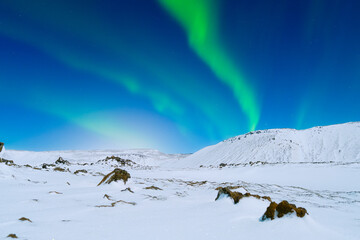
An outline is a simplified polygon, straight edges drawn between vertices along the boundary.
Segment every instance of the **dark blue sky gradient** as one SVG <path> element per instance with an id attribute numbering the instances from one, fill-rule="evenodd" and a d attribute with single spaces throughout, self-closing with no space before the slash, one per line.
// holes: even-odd
<path id="1" fill-rule="evenodd" d="M 154 148 L 167 152 L 193 152 L 205 146 L 248 131 L 248 119 L 238 105 L 230 89 L 221 82 L 189 45 L 185 30 L 155 1 L 140 0 L 126 1 L 34 1 L 5 0 L 0 2 L 0 140 L 5 141 L 7 148 L 35 150 L 134 148 Z M 257 129 L 278 128 L 303 128 L 360 120 L 360 5 L 360 1 L 320 0 L 290 1 L 249 1 L 226 0 L 218 2 L 218 37 L 231 60 L 242 72 L 246 81 L 253 86 L 261 114 Z"/>

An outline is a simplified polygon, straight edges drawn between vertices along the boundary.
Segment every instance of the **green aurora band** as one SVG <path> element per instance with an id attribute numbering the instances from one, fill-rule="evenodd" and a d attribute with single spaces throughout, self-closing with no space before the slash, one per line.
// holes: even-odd
<path id="1" fill-rule="evenodd" d="M 218 78 L 229 87 L 231 88 L 238 103 L 248 118 L 249 122 L 249 130 L 252 131 L 256 129 L 260 116 L 260 110 L 256 100 L 254 91 L 251 87 L 245 80 L 242 75 L 237 69 L 228 56 L 219 41 L 217 35 L 217 30 L 216 13 L 215 9 L 217 4 L 212 0 L 158 0 L 163 7 L 177 20 L 187 33 L 189 43 L 192 48 L 197 54 L 211 69 Z"/>
<path id="2" fill-rule="evenodd" d="M 40 34 L 35 34 L 18 25 L 14 25 L 8 28 L 0 27 L 0 33 L 4 34 L 15 39 L 24 41 L 33 45 L 42 50 L 59 61 L 75 69 L 96 75 L 105 80 L 113 82 L 123 87 L 132 94 L 144 97 L 149 100 L 156 111 L 160 113 L 171 117 L 176 121 L 178 125 L 181 125 L 181 117 L 184 111 L 184 107 L 180 103 L 164 92 L 152 89 L 147 86 L 142 85 L 141 81 L 129 75 L 91 61 L 72 53 L 71 49 L 66 47 L 54 46 L 51 42 L 43 40 Z M 117 139 L 117 135 L 121 132 L 118 128 L 119 124 L 111 122 L 112 127 L 102 128 L 98 128 L 94 121 L 90 121 L 86 118 L 82 117 L 92 110 L 79 114 L 78 110 L 84 108 L 84 106 L 77 108 L 77 110 L 72 110 L 73 106 L 69 107 L 59 103 L 32 102 L 31 104 L 25 102 L 25 105 L 72 122 L 79 126 L 105 136 Z M 43 93 L 39 92 L 33 96 L 38 94 L 43 95 Z M 23 29 L 22 33 L 19 29 Z"/>
<path id="3" fill-rule="evenodd" d="M 186 118 L 187 109 L 190 105 L 204 115 L 202 126 L 211 140 L 230 137 L 239 125 L 229 109 L 223 108 L 220 115 L 213 109 L 214 105 L 227 106 L 225 102 L 215 89 L 207 89 L 207 95 L 198 94 L 204 90 L 202 84 L 196 80 L 199 76 L 183 70 L 186 65 L 179 64 L 175 59 L 169 62 L 169 56 L 160 54 L 160 49 L 147 47 L 147 52 L 140 48 L 133 49 L 128 47 L 126 43 L 134 36 L 121 35 L 114 26 L 105 22 L 96 14 L 96 9 L 88 8 L 85 14 L 82 8 L 77 8 L 65 20 L 59 12 L 65 12 L 70 7 L 61 1 L 51 1 L 51 8 L 45 8 L 39 3 L 34 3 L 26 7 L 26 11 L 23 11 L 24 5 L 19 2 L 7 1 L 6 5 L 14 14 L 22 10 L 22 16 L 28 20 L 21 23 L 9 22 L 0 26 L 0 33 L 7 36 L 34 46 L 66 65 L 75 69 L 98 76 L 102 79 L 115 83 L 133 94 L 148 100 L 156 111 L 174 120 L 179 130 L 184 133 L 191 131 L 191 125 Z M 131 73 L 87 57 L 87 53 L 83 53 L 66 42 L 62 42 L 54 37 L 34 28 L 29 28 L 25 22 L 31 22 L 43 29 L 53 29 L 66 35 L 74 36 L 83 45 L 98 46 L 98 50 L 113 54 L 116 57 L 123 56 L 135 66 L 148 72 L 157 83 L 150 85 L 144 84 L 142 79 Z M 50 111 L 46 106 L 35 106 L 35 108 L 69 120 L 73 119 L 76 124 L 92 130 L 84 121 L 83 125 L 76 114 L 66 114 L 56 106 Z M 221 74 L 231 73 L 232 76 L 241 76 L 230 67 L 230 61 L 222 66 Z M 251 130 L 255 128 L 258 117 L 250 117 L 252 124 Z M 223 56 L 219 50 L 215 57 Z M 236 88 L 243 88 L 242 84 L 238 85 Z M 148 39 L 153 43 L 156 39 Z M 215 49 L 208 55 L 213 55 Z M 153 61 L 154 57 L 160 61 Z M 168 68 L 162 67 L 166 63 Z M 220 58 L 227 60 L 226 56 Z M 91 28 L 85 27 L 91 24 Z M 153 52 L 149 53 L 151 48 Z M 233 79 L 228 77 L 224 79 Z"/>

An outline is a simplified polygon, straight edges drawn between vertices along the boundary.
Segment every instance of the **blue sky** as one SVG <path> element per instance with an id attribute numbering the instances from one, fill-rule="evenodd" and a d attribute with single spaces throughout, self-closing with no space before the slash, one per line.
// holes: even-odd
<path id="1" fill-rule="evenodd" d="M 0 106 L 1 110 L 0 127 L 0 141 L 5 141 L 7 148 L 35 150 L 135 148 L 155 148 L 165 152 L 191 152 L 229 137 L 245 133 L 254 129 L 281 128 L 293 128 L 302 129 L 318 125 L 336 124 L 360 119 L 360 44 L 360 17 L 358 13 L 360 2 L 331 0 L 275 1 L 196 0 L 192 1 L 165 0 L 153 1 L 138 0 L 130 1 L 35 1 L 5 0 L 0 2 Z"/>

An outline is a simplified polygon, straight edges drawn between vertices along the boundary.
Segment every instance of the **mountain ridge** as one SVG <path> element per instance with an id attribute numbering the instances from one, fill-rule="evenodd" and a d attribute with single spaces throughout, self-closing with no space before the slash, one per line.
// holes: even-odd
<path id="1" fill-rule="evenodd" d="M 192 167 L 203 165 L 209 165 L 216 166 L 222 163 L 229 164 L 238 164 L 252 162 L 281 163 L 318 162 L 360 162 L 360 122 L 350 122 L 341 124 L 314 127 L 303 130 L 290 129 L 286 128 L 280 129 L 271 129 L 254 131 L 227 139 L 214 145 L 208 146 L 183 159 L 178 165 L 185 167 L 187 166 Z"/>

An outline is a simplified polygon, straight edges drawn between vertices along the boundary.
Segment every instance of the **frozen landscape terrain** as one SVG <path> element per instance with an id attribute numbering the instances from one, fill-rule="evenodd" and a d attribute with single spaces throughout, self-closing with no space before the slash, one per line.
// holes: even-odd
<path id="1" fill-rule="evenodd" d="M 291 129 L 278 129 L 258 131 L 235 137 L 205 148 L 191 155 L 165 154 L 158 151 L 145 149 L 116 151 L 71 151 L 37 152 L 8 150 L 1 152 L 0 173 L 0 239 L 7 239 L 8 234 L 16 234 L 18 239 L 41 240 L 85 239 L 89 240 L 110 239 L 219 239 L 225 238 L 246 239 L 360 239 L 360 121 L 299 131 Z M 277 203 L 284 200 L 306 209 L 309 214 L 300 219 L 294 213 L 274 220 L 259 221 L 269 205 L 268 200 L 251 197 L 242 198 L 237 205 L 226 195 L 215 202 L 218 187 L 231 187 L 236 191 L 268 196 Z M 104 176 L 117 168 L 125 169 L 131 176 L 125 185 L 122 181 L 97 186 Z"/>

